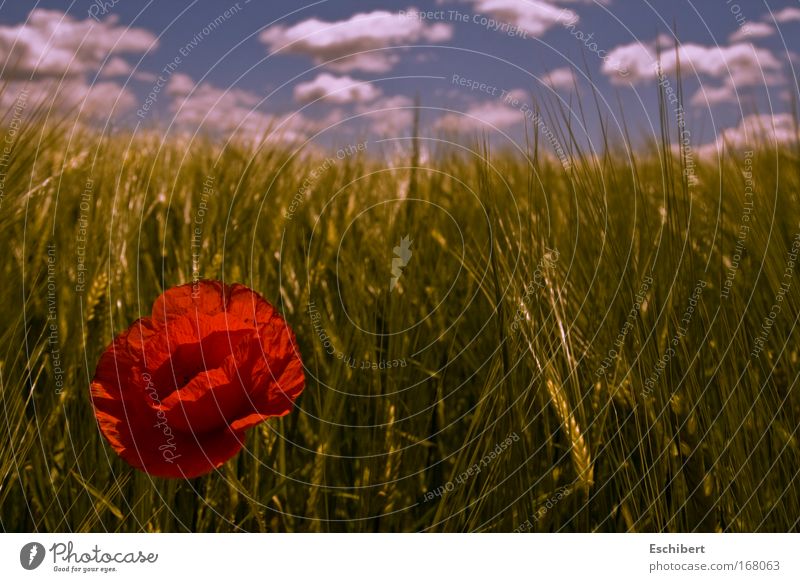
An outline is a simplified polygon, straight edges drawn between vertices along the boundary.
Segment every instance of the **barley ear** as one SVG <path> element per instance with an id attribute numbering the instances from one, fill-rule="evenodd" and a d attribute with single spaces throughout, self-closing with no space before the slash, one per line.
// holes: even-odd
<path id="1" fill-rule="evenodd" d="M 571 456 L 577 479 L 578 484 L 587 491 L 593 484 L 593 466 L 590 451 L 579 425 L 570 409 L 568 401 L 562 385 L 548 378 L 546 384 L 547 390 L 560 421 L 569 439 Z"/>

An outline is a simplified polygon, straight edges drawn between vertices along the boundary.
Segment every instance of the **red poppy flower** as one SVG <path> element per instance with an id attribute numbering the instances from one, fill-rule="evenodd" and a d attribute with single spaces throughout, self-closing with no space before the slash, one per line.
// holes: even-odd
<path id="1" fill-rule="evenodd" d="M 151 316 L 139 319 L 117 337 L 100 358 L 91 387 L 91 396 L 100 429 L 115 451 L 130 464 L 154 476 L 191 478 L 211 471 L 235 455 L 243 447 L 246 430 L 268 418 L 288 414 L 304 386 L 303 368 L 293 333 L 274 307 L 252 290 L 240 284 L 227 285 L 216 281 L 200 281 L 166 290 L 154 303 Z"/>

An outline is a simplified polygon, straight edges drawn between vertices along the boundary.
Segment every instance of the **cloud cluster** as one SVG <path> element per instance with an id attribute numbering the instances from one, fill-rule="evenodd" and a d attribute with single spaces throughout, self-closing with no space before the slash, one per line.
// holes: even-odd
<path id="1" fill-rule="evenodd" d="M 440 118 L 434 126 L 438 129 L 454 132 L 489 131 L 507 128 L 517 124 L 521 126 L 524 122 L 524 115 L 520 110 L 511 107 L 501 101 L 487 101 L 471 105 L 464 113 L 447 113 Z"/>
<path id="2" fill-rule="evenodd" d="M 441 22 L 428 22 L 413 8 L 404 11 L 394 12 L 379 10 L 357 13 L 345 19 L 332 21 L 310 18 L 292 25 L 275 25 L 262 32 L 259 38 L 272 53 L 303 55 L 310 58 L 312 62 L 340 75 L 323 72 L 312 80 L 300 83 L 294 87 L 293 94 L 296 101 L 301 104 L 319 100 L 341 106 L 352 105 L 354 113 L 367 120 L 373 133 L 387 134 L 405 131 L 413 122 L 413 101 L 405 95 L 383 96 L 381 89 L 371 82 L 357 79 L 345 74 L 354 71 L 373 73 L 384 73 L 392 69 L 400 60 L 399 54 L 405 46 L 449 41 L 453 33 L 452 25 Z M 343 110 L 334 110 L 327 113 L 326 122 L 333 117 L 344 118 Z"/>
<path id="3" fill-rule="evenodd" d="M 104 78 L 119 77 L 126 77 L 130 75 L 132 71 L 131 65 L 123 59 L 119 57 L 112 57 L 102 64 L 99 72 L 99 76 Z"/>
<path id="4" fill-rule="evenodd" d="M 99 22 L 90 19 L 78 20 L 57 10 L 34 9 L 25 22 L 12 26 L 0 24 L 0 53 L 2 60 L 0 79 L 8 83 L 6 91 L 9 96 L 26 92 L 29 106 L 43 106 L 52 111 L 80 111 L 81 115 L 90 118 L 107 117 L 112 112 L 125 112 L 134 108 L 136 100 L 130 91 L 111 81 L 90 83 L 90 77 L 107 78 L 130 74 L 130 66 L 119 54 L 141 54 L 158 45 L 155 36 L 144 29 L 121 26 L 112 18 Z"/>
<path id="5" fill-rule="evenodd" d="M 414 116 L 414 103 L 412 99 L 403 95 L 396 95 L 378 99 L 368 104 L 362 104 L 356 108 L 356 113 L 363 114 L 370 124 L 371 131 L 379 135 L 390 135 L 395 136 L 402 133 L 408 132 L 412 125 Z"/>
<path id="6" fill-rule="evenodd" d="M 171 97 L 172 124 L 182 130 L 191 130 L 198 129 L 212 133 L 230 134 L 242 131 L 252 134 L 261 133 L 270 129 L 275 125 L 275 117 L 259 111 L 256 107 L 261 100 L 259 96 L 246 90 L 235 88 L 222 89 L 209 83 L 196 84 L 188 75 L 177 73 L 171 76 L 166 91 Z"/>
<path id="7" fill-rule="evenodd" d="M 9 109 L 24 94 L 27 112 L 40 108 L 50 113 L 59 112 L 79 113 L 81 119 L 102 121 L 117 113 L 132 111 L 138 101 L 131 91 L 113 82 L 106 81 L 89 84 L 82 78 L 67 78 L 62 80 L 48 79 L 33 81 L 16 81 L 9 83 L 0 95 L 0 108 Z"/>
<path id="8" fill-rule="evenodd" d="M 772 72 L 781 70 L 782 66 L 769 50 L 744 43 L 738 43 L 727 46 L 705 46 L 694 43 L 679 44 L 678 49 L 664 47 L 659 57 L 655 43 L 646 44 L 635 42 L 617 47 L 609 53 L 609 61 L 602 64 L 602 71 L 611 77 L 612 81 L 634 83 L 657 79 L 659 75 L 659 65 L 664 74 L 672 74 L 677 71 L 679 62 L 684 74 L 698 74 L 718 79 L 733 77 L 738 84 L 757 84 L 763 82 L 761 71 Z M 629 73 L 623 77 L 618 74 L 616 67 L 609 66 L 609 62 L 616 62 Z"/>
<path id="9" fill-rule="evenodd" d="M 234 135 L 250 140 L 267 140 L 293 142 L 305 140 L 315 132 L 319 131 L 340 120 L 342 116 L 340 111 L 331 111 L 320 120 L 312 120 L 298 112 L 283 115 L 269 113 L 260 109 L 264 97 L 253 92 L 235 87 L 221 88 L 207 82 L 197 84 L 185 74 L 177 73 L 170 77 L 166 90 L 172 99 L 170 109 L 172 114 L 171 125 L 178 130 L 191 133 L 198 131 L 226 137 Z"/>
<path id="10" fill-rule="evenodd" d="M 715 142 L 702 147 L 699 152 L 703 155 L 716 154 L 722 151 L 723 147 L 734 149 L 752 149 L 760 147 L 793 142 L 796 138 L 796 131 L 795 120 L 790 113 L 772 114 L 752 114 L 744 117 L 737 126 L 721 131 Z"/>
<path id="11" fill-rule="evenodd" d="M 575 81 L 574 73 L 572 67 L 559 67 L 561 68 L 554 69 L 545 74 L 544 79 L 545 83 L 554 89 L 570 89 L 574 87 Z"/>
<path id="12" fill-rule="evenodd" d="M 368 72 L 379 73 L 389 71 L 398 61 L 398 56 L 390 47 L 421 42 L 443 42 L 452 36 L 452 26 L 442 23 L 430 24 L 413 17 L 414 9 L 405 14 L 380 10 L 355 14 L 347 19 L 329 22 L 314 18 L 307 19 L 291 26 L 275 25 L 264 30 L 259 37 L 272 53 L 296 54 L 310 57 L 317 64 L 325 63 L 328 68 L 340 72 L 359 70 Z"/>
<path id="13" fill-rule="evenodd" d="M 784 23 L 796 21 L 800 21 L 800 8 L 794 7 L 788 7 L 774 13 L 774 18 L 777 22 Z"/>
<path id="14" fill-rule="evenodd" d="M 760 22 L 755 22 L 751 23 L 747 23 L 730 35 L 729 40 L 732 42 L 745 42 L 752 39 L 765 38 L 774 34 L 775 30 L 771 25 Z"/>
<path id="15" fill-rule="evenodd" d="M 2 79 L 23 79 L 86 75 L 96 72 L 104 61 L 113 55 L 143 53 L 157 44 L 155 36 L 145 29 L 117 26 L 114 18 L 99 22 L 90 19 L 77 20 L 56 10 L 33 9 L 26 22 L 13 26 L 0 26 L 0 53 L 3 57 Z"/>
<path id="16" fill-rule="evenodd" d="M 321 73 L 313 80 L 296 85 L 293 92 L 295 100 L 301 103 L 307 103 L 318 100 L 339 104 L 372 101 L 381 95 L 381 91 L 374 84 L 367 81 L 360 81 L 348 76 L 342 76 L 338 77 L 327 73 Z"/>
<path id="17" fill-rule="evenodd" d="M 506 22 L 534 36 L 540 36 L 559 23 L 578 22 L 578 15 L 572 10 L 560 8 L 549 2 L 541 0 L 472 0 L 474 10 L 483 14 L 487 14 L 500 21 Z"/>

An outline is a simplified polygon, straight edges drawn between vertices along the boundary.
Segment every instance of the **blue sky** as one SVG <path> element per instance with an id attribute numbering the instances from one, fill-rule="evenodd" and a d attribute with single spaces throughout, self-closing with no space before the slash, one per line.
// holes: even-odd
<path id="1" fill-rule="evenodd" d="M 0 3 L 0 53 L 5 64 L 1 75 L 15 87 L 30 86 L 34 94 L 53 95 L 52 84 L 61 84 L 64 104 L 81 104 L 82 115 L 121 125 L 171 125 L 171 130 L 254 131 L 280 125 L 282 138 L 338 139 L 343 135 L 400 135 L 409 133 L 413 97 L 420 97 L 425 130 L 488 134 L 500 141 L 522 139 L 521 125 L 533 101 L 569 106 L 579 122 L 572 76 L 578 68 L 578 96 L 592 112 L 590 75 L 612 127 L 619 123 L 620 106 L 631 129 L 647 135 L 656 121 L 656 86 L 659 79 L 653 68 L 656 43 L 671 44 L 673 28 L 680 38 L 686 114 L 696 146 L 722 139 L 748 141 L 742 134 L 757 124 L 778 126 L 772 133 L 781 136 L 797 85 L 791 63 L 800 33 L 800 3 L 791 1 L 574 0 L 435 0 L 420 2 L 327 0 L 313 3 L 210 0 L 156 3 L 133 0 L 83 0 L 74 2 Z M 674 51 L 665 46 L 664 83 L 677 88 Z M 590 121 L 586 138 L 597 141 L 597 123 Z"/>

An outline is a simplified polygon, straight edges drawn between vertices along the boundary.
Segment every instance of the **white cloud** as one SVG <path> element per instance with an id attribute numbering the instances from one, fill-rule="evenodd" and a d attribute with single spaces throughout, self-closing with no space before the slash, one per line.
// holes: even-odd
<path id="1" fill-rule="evenodd" d="M 729 37 L 729 41 L 734 42 L 746 41 L 749 39 L 770 37 L 776 30 L 770 25 L 765 23 L 755 22 L 748 22 L 734 32 Z"/>
<path id="2" fill-rule="evenodd" d="M 358 13 L 345 20 L 331 22 L 310 18 L 291 26 L 275 25 L 262 32 L 258 38 L 273 51 L 310 56 L 317 64 L 334 60 L 327 65 L 332 69 L 342 72 L 357 70 L 372 72 L 384 72 L 389 70 L 397 63 L 398 57 L 385 49 L 395 45 L 412 44 L 419 41 L 440 42 L 452 37 L 452 26 L 441 23 L 431 25 L 413 17 L 414 9 L 408 9 L 411 15 L 378 10 L 367 13 Z"/>
<path id="3" fill-rule="evenodd" d="M 785 80 L 781 72 L 777 70 L 764 71 L 743 67 L 733 67 L 730 71 L 730 75 L 723 77 L 721 86 L 714 86 L 707 83 L 701 84 L 689 102 L 695 105 L 713 105 L 726 103 L 737 104 L 741 97 L 740 92 L 749 88 L 759 87 L 768 88 L 783 84 Z"/>
<path id="4" fill-rule="evenodd" d="M 117 57 L 114 57 L 105 62 L 100 71 L 99 76 L 104 78 L 126 76 L 130 74 L 132 69 L 128 62 L 121 58 Z"/>
<path id="5" fill-rule="evenodd" d="M 445 42 L 451 39 L 453 33 L 452 28 L 450 25 L 443 23 L 432 23 L 427 29 L 424 34 L 424 39 L 429 42 L 436 43 Z"/>
<path id="6" fill-rule="evenodd" d="M 0 25 L 1 78 L 6 84 L 0 102 L 4 107 L 24 93 L 29 110 L 41 106 L 51 113 L 75 115 L 78 121 L 100 120 L 132 110 L 138 101 L 131 91 L 111 81 L 89 83 L 89 78 L 102 78 L 117 77 L 130 74 L 130 65 L 119 54 L 142 54 L 157 44 L 155 36 L 144 29 L 117 26 L 116 19 L 112 18 L 99 22 L 89 19 L 79 20 L 56 10 L 33 9 L 25 22 L 15 25 Z"/>
<path id="7" fill-rule="evenodd" d="M 704 46 L 693 43 L 679 44 L 678 56 L 673 48 L 664 49 L 661 53 L 661 67 L 665 75 L 677 72 L 679 56 L 682 72 L 692 75 L 696 73 L 721 79 L 727 76 L 735 77 L 737 84 L 758 84 L 764 81 L 761 71 L 776 72 L 782 68 L 780 63 L 769 50 L 742 43 L 725 46 Z M 602 71 L 611 78 L 613 82 L 638 82 L 656 79 L 658 75 L 656 50 L 655 43 L 645 44 L 636 42 L 618 47 L 608 53 L 608 59 L 602 64 Z M 620 76 L 618 72 L 620 68 L 628 72 L 626 76 Z"/>
<path id="8" fill-rule="evenodd" d="M 362 104 L 355 109 L 357 113 L 365 114 L 371 130 L 375 133 L 381 135 L 395 135 L 405 132 L 412 126 L 414 115 L 413 107 L 414 103 L 412 99 L 404 95 L 381 97 L 369 104 Z"/>
<path id="9" fill-rule="evenodd" d="M 558 23 L 577 22 L 579 17 L 574 11 L 557 7 L 550 3 L 539 0 L 472 0 L 476 12 L 489 15 L 498 20 L 518 27 L 522 30 L 534 36 L 540 36 Z"/>
<path id="10" fill-rule="evenodd" d="M 0 107 L 8 108 L 23 95 L 26 104 L 25 111 L 31 111 L 40 106 L 53 113 L 68 113 L 76 115 L 76 119 L 82 121 L 103 120 L 115 115 L 125 113 L 134 109 L 137 101 L 136 97 L 128 90 L 113 82 L 100 82 L 89 85 L 82 77 L 70 78 L 61 81 L 50 79 L 36 79 L 32 81 L 10 81 L 0 93 Z"/>
<path id="11" fill-rule="evenodd" d="M 273 117 L 262 112 L 256 108 L 261 98 L 255 94 L 242 89 L 233 88 L 225 89 L 216 87 L 208 83 L 197 85 L 186 75 L 173 75 L 167 87 L 167 93 L 173 97 L 171 109 L 174 114 L 174 124 L 184 128 L 202 128 L 223 133 L 230 133 L 243 129 L 247 131 L 257 132 L 267 130 L 274 121 Z"/>
<path id="12" fill-rule="evenodd" d="M 544 77 L 545 83 L 555 89 L 568 89 L 574 87 L 574 74 L 571 67 L 562 67 L 549 71 Z"/>
<path id="13" fill-rule="evenodd" d="M 768 70 L 755 69 L 744 67 L 732 67 L 730 71 L 730 75 L 725 78 L 725 82 L 737 86 L 763 86 L 770 87 L 784 83 L 784 77 L 780 67 Z"/>
<path id="14" fill-rule="evenodd" d="M 506 103 L 514 105 L 518 105 L 523 103 L 531 97 L 531 92 L 524 89 L 519 88 L 508 91 L 507 95 L 503 97 Z M 513 103 L 515 99 L 518 103 Z"/>
<path id="15" fill-rule="evenodd" d="M 379 52 L 377 53 L 367 53 L 355 54 L 344 59 L 328 62 L 326 66 L 332 70 L 341 73 L 345 73 L 356 70 L 360 70 L 366 72 L 381 73 L 389 71 L 401 61 L 398 55 L 386 52 Z"/>
<path id="16" fill-rule="evenodd" d="M 74 81 L 65 85 L 62 93 L 65 103 L 61 103 L 62 107 L 69 107 L 71 102 L 81 107 L 84 115 L 101 119 L 109 117 L 113 107 L 115 113 L 125 113 L 134 109 L 138 100 L 128 89 L 112 82 L 100 82 L 87 85 L 81 81 Z"/>
<path id="17" fill-rule="evenodd" d="M 143 82 L 150 83 L 154 83 L 158 78 L 156 74 L 146 71 L 141 70 L 137 70 L 137 71 L 133 73 L 133 78 L 138 81 Z"/>
<path id="18" fill-rule="evenodd" d="M 774 18 L 777 22 L 784 23 L 795 21 L 800 21 L 800 8 L 792 7 L 788 7 L 774 13 Z M 769 15 L 765 15 L 765 19 L 769 19 Z"/>
<path id="19" fill-rule="evenodd" d="M 732 83 L 726 83 L 719 87 L 713 87 L 701 86 L 692 97 L 690 101 L 691 104 L 700 106 L 707 105 L 714 105 L 724 103 L 735 103 L 737 96 L 735 88 Z"/>
<path id="20" fill-rule="evenodd" d="M 34 9 L 26 22 L 12 26 L 0 26 L 0 53 L 3 57 L 2 77 L 7 79 L 37 77 L 59 77 L 67 75 L 82 75 L 96 72 L 107 57 L 117 54 L 143 53 L 157 44 L 155 35 L 143 29 L 116 25 L 116 20 L 112 18 L 99 22 L 89 19 L 79 21 L 57 10 Z"/>
<path id="21" fill-rule="evenodd" d="M 172 96 L 186 97 L 195 87 L 195 82 L 189 75 L 182 73 L 173 73 L 170 77 L 167 86 L 167 93 Z"/>
<path id="22" fill-rule="evenodd" d="M 339 77 L 326 73 L 321 73 L 314 80 L 298 84 L 294 89 L 294 98 L 301 103 L 306 103 L 317 100 L 321 100 L 341 104 L 355 102 L 365 102 L 370 101 L 380 96 L 381 92 L 376 86 L 369 82 L 358 80 L 348 76 Z"/>
<path id="23" fill-rule="evenodd" d="M 734 149 L 751 148 L 791 142 L 796 139 L 795 120 L 791 114 L 784 113 L 775 115 L 761 114 L 754 114 L 744 117 L 736 127 L 725 129 L 719 135 L 716 141 L 701 147 L 701 154 L 715 153 L 721 150 L 723 146 Z"/>
<path id="24" fill-rule="evenodd" d="M 451 131 L 471 131 L 484 129 L 491 130 L 495 128 L 500 129 L 524 123 L 524 118 L 521 112 L 500 102 L 487 101 L 470 106 L 463 114 L 449 113 L 442 116 L 436 123 L 436 128 Z"/>
<path id="25" fill-rule="evenodd" d="M 171 105 L 174 126 L 180 130 L 193 132 L 198 130 L 228 136 L 235 134 L 246 139 L 258 139 L 265 137 L 275 140 L 296 141 L 304 138 L 319 125 L 300 114 L 286 115 L 275 115 L 259 109 L 263 97 L 247 90 L 236 88 L 223 89 L 208 83 L 197 84 L 185 74 L 173 74 L 167 86 L 167 93 L 173 97 Z"/>

